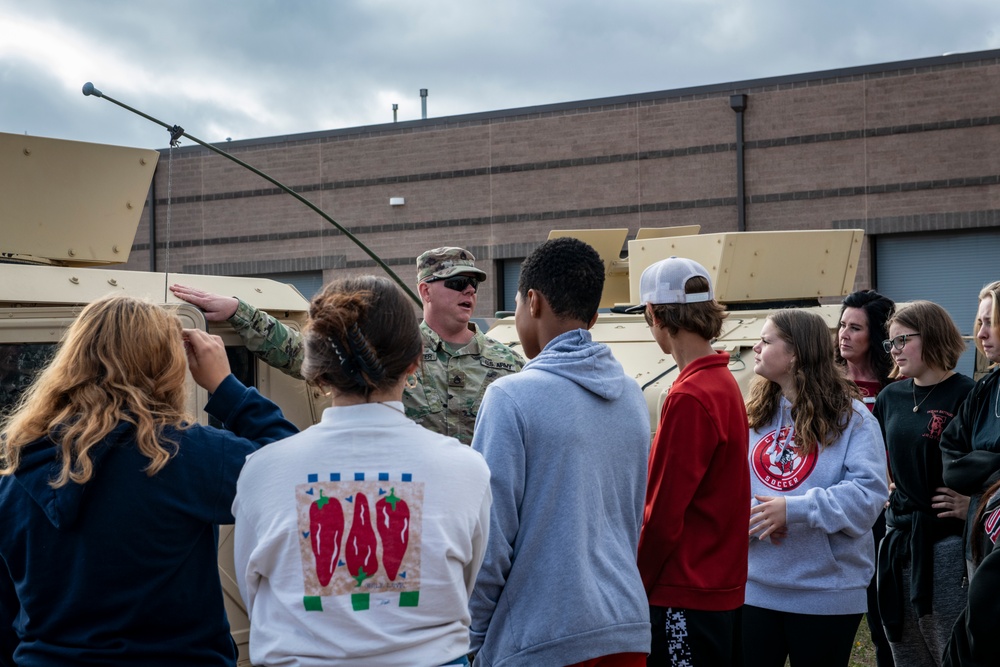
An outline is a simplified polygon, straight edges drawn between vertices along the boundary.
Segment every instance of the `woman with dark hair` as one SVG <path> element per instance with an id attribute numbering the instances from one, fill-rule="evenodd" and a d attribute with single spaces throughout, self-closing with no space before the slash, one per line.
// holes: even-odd
<path id="1" fill-rule="evenodd" d="M 490 473 L 481 455 L 458 441 L 426 430 L 404 416 L 402 390 L 422 362 L 423 346 L 414 307 L 389 279 L 366 275 L 334 282 L 312 299 L 305 340 L 304 377 L 332 397 L 318 424 L 282 442 L 280 456 L 251 456 L 241 476 L 233 509 L 236 518 L 235 555 L 238 582 L 250 619 L 250 655 L 255 665 L 414 665 L 467 664 L 470 618 L 468 602 L 483 556 L 489 529 Z"/>
<path id="2" fill-rule="evenodd" d="M 884 447 L 876 420 L 858 399 L 858 391 L 835 363 L 831 336 L 823 319 L 814 313 L 791 309 L 777 311 L 766 320 L 755 353 L 755 379 L 747 405 L 750 429 L 751 511 L 749 569 L 743 618 L 744 664 L 750 667 L 782 667 L 790 657 L 792 665 L 847 666 L 858 626 L 867 605 L 866 589 L 874 571 L 875 555 L 870 530 L 888 495 Z"/>
<path id="3" fill-rule="evenodd" d="M 895 307 L 893 301 L 873 290 L 864 290 L 851 293 L 843 300 L 838 329 L 836 357 L 837 362 L 845 368 L 847 377 L 858 386 L 864 403 L 871 409 L 880 390 L 891 382 L 892 360 L 881 344 L 885 336 L 888 319 L 892 316 Z"/>
<path id="4" fill-rule="evenodd" d="M 878 554 L 879 607 L 895 663 L 912 667 L 938 667 L 954 622 L 966 601 L 962 535 L 969 499 L 944 486 L 939 441 L 942 431 L 958 412 L 974 384 L 971 379 L 953 371 L 966 346 L 958 329 L 943 307 L 927 301 L 916 301 L 896 312 L 889 320 L 888 338 L 884 343 L 905 379 L 887 386 L 878 396 L 874 411 L 886 443 L 895 486 L 886 515 L 889 529 Z"/>
<path id="5" fill-rule="evenodd" d="M 126 296 L 111 296 L 89 304 L 69 328 L 53 358 L 0 427 L 0 512 L 6 519 L 0 535 L 0 665 L 210 665 L 236 667 L 237 655 L 227 620 L 218 569 L 216 525 L 234 522 L 230 509 L 244 458 L 262 445 L 297 432 L 275 405 L 231 376 L 222 340 L 197 330 L 182 331 L 179 318 L 162 307 Z M 196 423 L 186 410 L 188 368 L 196 381 L 213 394 L 205 409 L 247 438 Z"/>
<path id="6" fill-rule="evenodd" d="M 888 320 L 893 314 L 895 307 L 893 301 L 873 290 L 861 290 L 849 294 L 842 303 L 837 336 L 836 361 L 843 367 L 848 378 L 857 385 L 866 406 L 872 411 L 878 393 L 890 383 L 893 366 L 891 357 L 883 348 L 881 341 L 885 338 Z M 873 576 L 868 588 L 868 607 L 866 619 L 872 641 L 876 651 L 876 662 L 879 667 L 894 667 L 892 652 L 884 630 L 878 604 L 876 578 Z M 879 515 L 872 529 L 872 537 L 876 550 L 886 532 L 885 514 L 883 510 Z"/>

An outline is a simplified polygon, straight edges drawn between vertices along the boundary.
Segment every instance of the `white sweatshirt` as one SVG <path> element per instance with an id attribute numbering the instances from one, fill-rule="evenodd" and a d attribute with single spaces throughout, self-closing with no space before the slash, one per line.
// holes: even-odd
<path id="1" fill-rule="evenodd" d="M 253 665 L 331 665 L 400 666 L 445 664 L 467 653 L 469 646 L 469 597 L 482 561 L 488 534 L 491 499 L 489 471 L 481 455 L 456 440 L 426 430 L 403 416 L 401 403 L 376 403 L 326 409 L 320 423 L 249 458 L 239 479 L 233 511 L 236 518 L 235 557 L 239 588 L 251 619 L 250 652 Z"/>

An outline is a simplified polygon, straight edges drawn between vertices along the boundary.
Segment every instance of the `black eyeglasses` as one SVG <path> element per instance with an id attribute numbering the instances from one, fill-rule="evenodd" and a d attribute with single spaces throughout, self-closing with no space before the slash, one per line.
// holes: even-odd
<path id="1" fill-rule="evenodd" d="M 884 340 L 882 343 L 885 352 L 888 353 L 894 348 L 897 350 L 902 350 L 909 338 L 919 336 L 919 333 L 914 333 L 910 334 L 905 334 L 899 335 L 891 339 Z"/>
<path id="2" fill-rule="evenodd" d="M 439 278 L 428 282 L 436 282 L 443 281 L 443 285 L 447 288 L 454 291 L 463 292 L 470 284 L 476 293 L 481 280 L 468 276 L 457 276 L 448 278 Z"/>

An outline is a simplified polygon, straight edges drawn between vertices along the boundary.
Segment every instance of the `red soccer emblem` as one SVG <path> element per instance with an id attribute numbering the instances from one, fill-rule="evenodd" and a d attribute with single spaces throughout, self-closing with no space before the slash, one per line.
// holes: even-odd
<path id="1" fill-rule="evenodd" d="M 780 435 L 773 431 L 767 434 L 752 447 L 751 468 L 759 480 L 768 487 L 776 491 L 789 491 L 795 489 L 804 482 L 815 467 L 817 459 L 817 449 L 805 456 L 801 456 L 798 448 L 792 441 L 792 426 L 787 426 L 781 429 Z"/>

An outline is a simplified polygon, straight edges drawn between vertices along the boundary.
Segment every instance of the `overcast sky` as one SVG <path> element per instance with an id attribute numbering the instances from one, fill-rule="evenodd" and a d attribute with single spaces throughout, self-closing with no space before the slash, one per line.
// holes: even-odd
<path id="1" fill-rule="evenodd" d="M 393 102 L 399 105 L 399 121 L 420 118 L 419 88 L 429 88 L 428 115 L 433 117 L 631 94 L 1000 48 L 1000 0 L 979 0 L 267 0 L 0 0 L 0 131 L 149 148 L 166 147 L 167 131 L 106 101 L 81 95 L 82 84 L 89 81 L 108 95 L 209 142 L 273 136 L 391 122 Z"/>

